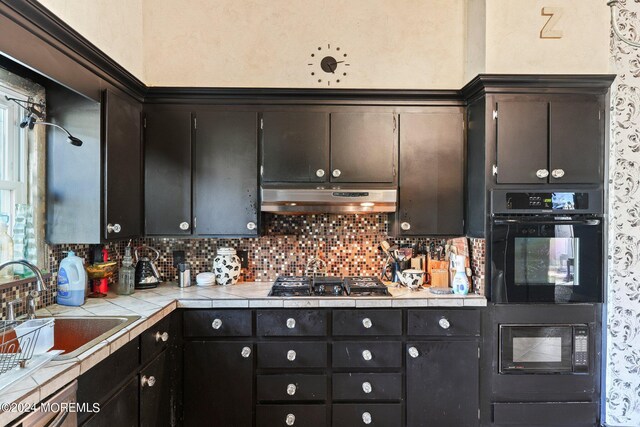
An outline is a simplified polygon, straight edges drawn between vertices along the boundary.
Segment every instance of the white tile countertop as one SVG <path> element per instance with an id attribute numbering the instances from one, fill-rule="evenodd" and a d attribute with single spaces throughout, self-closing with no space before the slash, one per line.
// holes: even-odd
<path id="1" fill-rule="evenodd" d="M 78 377 L 173 311 L 177 308 L 248 308 L 361 307 L 480 307 L 488 305 L 486 299 L 482 296 L 471 294 L 465 296 L 455 295 L 434 295 L 426 289 L 414 291 L 389 285 L 391 296 L 381 297 L 268 297 L 271 282 L 247 282 L 225 287 L 220 286 L 179 288 L 173 283 L 164 283 L 155 289 L 137 290 L 132 296 L 121 296 L 110 293 L 106 298 L 90 299 L 81 307 L 70 307 L 55 304 L 37 311 L 38 318 L 61 316 L 141 316 L 141 318 L 75 358 L 49 362 L 33 374 L 0 392 L 0 425 L 5 425 L 25 412 L 9 410 L 28 404 L 36 404 Z"/>

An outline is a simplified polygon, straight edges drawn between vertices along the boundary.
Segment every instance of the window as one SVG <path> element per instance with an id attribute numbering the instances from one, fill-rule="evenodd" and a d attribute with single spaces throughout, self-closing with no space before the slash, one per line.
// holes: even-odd
<path id="1" fill-rule="evenodd" d="M 0 220 L 9 224 L 9 231 L 13 229 L 17 204 L 28 204 L 27 165 L 28 165 L 27 130 L 18 127 L 24 113 L 22 108 L 13 102 L 6 100 L 6 96 L 26 100 L 27 97 L 0 85 Z"/>

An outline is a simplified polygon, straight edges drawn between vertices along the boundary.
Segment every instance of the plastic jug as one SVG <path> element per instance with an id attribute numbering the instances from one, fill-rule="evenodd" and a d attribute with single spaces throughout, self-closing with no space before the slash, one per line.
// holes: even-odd
<path id="1" fill-rule="evenodd" d="M 73 251 L 69 251 L 67 257 L 63 259 L 60 263 L 57 280 L 57 303 L 62 305 L 73 306 L 81 306 L 86 301 L 86 291 L 88 283 L 88 278 L 84 266 L 84 260 L 80 257 L 76 256 Z"/>
<path id="2" fill-rule="evenodd" d="M 455 294 L 466 295 L 469 293 L 469 281 L 465 271 L 465 256 L 456 256 L 456 273 L 454 276 L 452 283 L 452 287 Z"/>

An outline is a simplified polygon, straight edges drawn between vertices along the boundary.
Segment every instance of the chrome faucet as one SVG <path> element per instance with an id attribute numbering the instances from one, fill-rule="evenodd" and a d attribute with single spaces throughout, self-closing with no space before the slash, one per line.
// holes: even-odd
<path id="1" fill-rule="evenodd" d="M 21 265 L 28 268 L 35 274 L 36 278 L 36 286 L 35 290 L 30 291 L 27 297 L 27 317 L 30 319 L 34 319 L 36 316 L 36 305 L 35 300 L 43 290 L 47 289 L 41 272 L 37 266 L 26 260 L 13 260 L 15 261 L 10 261 L 0 264 L 0 271 L 6 267 L 10 265 Z"/>

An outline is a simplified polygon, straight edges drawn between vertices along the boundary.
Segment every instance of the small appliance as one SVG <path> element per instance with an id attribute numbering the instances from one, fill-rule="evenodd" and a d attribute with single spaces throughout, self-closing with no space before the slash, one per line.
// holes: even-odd
<path id="1" fill-rule="evenodd" d="M 325 276 L 314 277 L 304 276 L 279 276 L 273 284 L 269 296 L 286 297 L 333 297 L 348 296 L 352 297 L 385 296 L 389 295 L 388 289 L 378 278 L 370 276 L 350 276 L 342 278 L 341 277 Z"/>
<path id="2" fill-rule="evenodd" d="M 137 262 L 135 270 L 135 289 L 148 289 L 157 287 L 161 280 L 160 274 L 154 262 L 159 259 L 159 251 L 149 246 L 140 246 L 135 248 L 134 254 Z M 140 256 L 141 250 L 147 250 L 148 252 L 153 254 L 153 260 L 147 253 L 147 256 Z"/>

